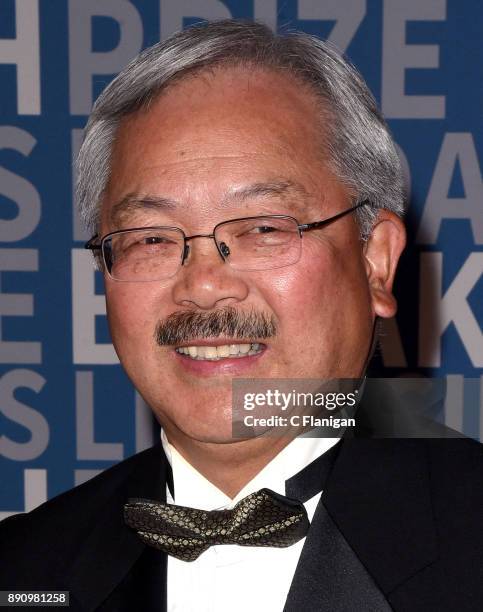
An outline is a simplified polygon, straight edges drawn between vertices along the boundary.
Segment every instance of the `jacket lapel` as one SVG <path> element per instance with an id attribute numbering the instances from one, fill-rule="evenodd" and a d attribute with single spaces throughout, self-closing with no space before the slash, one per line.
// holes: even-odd
<path id="1" fill-rule="evenodd" d="M 118 611 L 137 609 L 162 611 L 166 609 L 166 555 L 155 551 L 151 551 L 140 541 L 135 532 L 125 526 L 123 518 L 123 505 L 131 496 L 166 501 L 165 496 L 169 465 L 160 444 L 135 458 L 131 471 L 114 490 L 105 504 L 99 508 L 95 526 L 89 534 L 82 548 L 70 567 L 66 569 L 65 578 L 67 586 L 72 593 L 75 604 L 73 610 L 77 607 L 84 612 L 92 610 L 114 610 Z"/>
<path id="2" fill-rule="evenodd" d="M 385 610 L 390 608 L 384 598 L 393 589 L 437 558 L 436 532 L 431 509 L 429 471 L 424 440 L 378 440 L 344 439 L 330 475 L 309 531 L 287 600 L 286 612 L 306 608 L 320 602 L 322 610 Z"/>
<path id="3" fill-rule="evenodd" d="M 319 503 L 307 537 L 283 612 L 297 612 L 301 610 L 316 610 L 331 612 L 346 612 L 350 610 L 361 612 L 389 612 L 391 608 L 386 599 L 353 551 L 329 515 L 323 503 Z"/>
<path id="4" fill-rule="evenodd" d="M 344 442 L 329 480 L 323 500 L 328 512 L 359 558 L 386 594 L 396 586 L 437 558 L 437 534 L 432 513 L 428 459 L 425 440 L 405 439 L 373 440 L 353 439 Z"/>

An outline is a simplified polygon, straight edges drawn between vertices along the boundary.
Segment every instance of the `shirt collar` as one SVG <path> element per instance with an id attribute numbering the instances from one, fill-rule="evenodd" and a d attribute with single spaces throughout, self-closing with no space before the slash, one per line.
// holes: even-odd
<path id="1" fill-rule="evenodd" d="M 175 494 L 175 500 L 168 492 L 168 501 L 181 506 L 194 507 L 204 510 L 224 509 L 231 508 L 241 499 L 250 494 L 263 488 L 268 488 L 280 494 L 285 495 L 285 482 L 307 466 L 337 443 L 340 438 L 322 438 L 298 437 L 291 442 L 250 481 L 246 484 L 233 500 L 219 489 L 194 468 L 169 442 L 163 430 L 161 430 L 161 440 L 167 458 L 172 468 Z"/>

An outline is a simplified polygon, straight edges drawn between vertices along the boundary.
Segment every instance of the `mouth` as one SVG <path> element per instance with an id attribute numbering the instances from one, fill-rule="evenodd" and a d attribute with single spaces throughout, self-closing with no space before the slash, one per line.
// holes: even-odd
<path id="1" fill-rule="evenodd" d="M 189 359 L 197 361 L 221 361 L 227 359 L 233 359 L 256 355 L 262 352 L 265 347 L 262 343 L 254 342 L 256 343 L 242 343 L 214 345 L 198 345 L 194 344 L 185 346 L 180 346 L 175 348 L 176 353 L 180 354 Z"/>

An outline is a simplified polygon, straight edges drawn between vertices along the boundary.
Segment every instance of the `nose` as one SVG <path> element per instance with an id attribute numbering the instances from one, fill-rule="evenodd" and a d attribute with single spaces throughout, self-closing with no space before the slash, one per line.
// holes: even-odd
<path id="1" fill-rule="evenodd" d="M 248 296 L 249 290 L 248 284 L 241 274 L 231 268 L 227 262 L 222 259 L 212 238 L 200 236 L 195 240 L 191 241 L 183 264 L 175 277 L 175 282 L 173 288 L 173 299 L 178 305 L 186 307 L 195 307 L 205 310 L 209 310 L 224 306 L 234 305 L 242 301 Z"/>

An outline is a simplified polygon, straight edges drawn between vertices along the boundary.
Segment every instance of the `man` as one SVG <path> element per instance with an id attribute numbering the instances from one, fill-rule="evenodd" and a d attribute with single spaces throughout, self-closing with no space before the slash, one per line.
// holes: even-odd
<path id="1" fill-rule="evenodd" d="M 89 243 L 104 273 L 108 315 L 113 344 L 128 375 L 162 425 L 162 443 L 126 461 L 25 516 L 13 517 L 2 524 L 2 589 L 44 589 L 69 591 L 73 610 L 388 610 L 476 610 L 482 606 L 481 486 L 482 454 L 479 444 L 463 440 L 363 440 L 265 435 L 232 437 L 232 379 L 362 379 L 373 348 L 376 318 L 394 316 L 396 306 L 391 287 L 404 241 L 401 178 L 397 156 L 386 127 L 360 75 L 328 45 L 306 35 L 275 36 L 262 25 L 228 21 L 197 26 L 143 52 L 109 86 L 94 106 L 79 159 L 79 203 L 94 237 Z M 248 498 L 249 511 L 260 505 L 269 513 L 288 512 L 286 541 L 262 546 L 239 546 L 221 537 L 240 529 L 237 513 L 206 514 L 206 510 L 242 508 Z M 193 541 L 209 542 L 215 528 L 220 539 L 212 547 L 197 549 Z M 149 512 L 175 523 L 166 534 Z M 240 536 L 254 545 L 266 528 Z M 266 525 L 282 530 L 279 518 Z M 287 545 L 292 526 L 297 533 Z"/>

